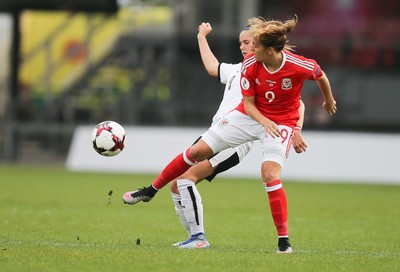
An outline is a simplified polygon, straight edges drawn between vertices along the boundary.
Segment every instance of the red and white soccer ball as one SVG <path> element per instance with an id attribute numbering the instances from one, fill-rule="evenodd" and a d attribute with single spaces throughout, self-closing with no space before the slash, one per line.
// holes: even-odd
<path id="1" fill-rule="evenodd" d="M 98 124 L 94 129 L 91 136 L 93 144 L 93 147 L 98 154 L 105 156 L 114 156 L 118 154 L 123 150 L 124 146 L 125 136 L 126 136 L 125 129 L 121 125 L 116 122 L 112 121 L 105 121 Z"/>

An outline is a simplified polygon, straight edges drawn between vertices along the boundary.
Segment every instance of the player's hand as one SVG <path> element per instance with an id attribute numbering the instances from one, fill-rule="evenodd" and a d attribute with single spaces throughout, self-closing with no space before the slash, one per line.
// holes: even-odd
<path id="1" fill-rule="evenodd" d="M 204 23 L 204 22 L 200 24 L 198 28 L 199 34 L 204 36 L 204 37 L 208 35 L 212 30 L 211 24 L 207 22 L 208 23 Z"/>
<path id="2" fill-rule="evenodd" d="M 336 101 L 334 100 L 330 100 L 332 101 L 327 102 L 329 101 L 324 101 L 323 105 L 322 105 L 325 111 L 330 115 L 332 115 L 336 113 L 337 109 L 336 105 Z"/>
<path id="3" fill-rule="evenodd" d="M 304 138 L 303 137 L 300 130 L 295 130 L 293 139 L 292 140 L 292 145 L 295 151 L 300 154 L 301 153 L 306 151 L 308 146 L 307 145 Z"/>
<path id="4" fill-rule="evenodd" d="M 263 123 L 265 134 L 267 136 L 269 135 L 273 137 L 271 138 L 280 137 L 280 132 L 279 128 L 276 123 L 268 119 Z"/>

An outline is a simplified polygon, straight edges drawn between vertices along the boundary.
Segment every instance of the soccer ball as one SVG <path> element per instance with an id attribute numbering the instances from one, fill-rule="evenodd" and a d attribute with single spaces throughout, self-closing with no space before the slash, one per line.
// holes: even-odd
<path id="1" fill-rule="evenodd" d="M 98 124 L 93 130 L 91 137 L 93 143 L 93 147 L 95 151 L 101 155 L 106 156 L 114 156 L 118 154 L 122 151 L 124 147 L 125 135 L 125 130 L 121 125 L 116 122 L 112 121 L 105 121 Z"/>

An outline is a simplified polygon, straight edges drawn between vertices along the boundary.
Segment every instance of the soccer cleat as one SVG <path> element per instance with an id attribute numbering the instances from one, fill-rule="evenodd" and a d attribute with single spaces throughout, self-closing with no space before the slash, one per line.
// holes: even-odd
<path id="1" fill-rule="evenodd" d="M 177 247 L 184 243 L 185 242 L 187 241 L 181 241 L 179 242 L 173 243 L 172 245 L 173 247 Z M 190 233 L 188 238 L 190 239 L 191 237 Z"/>
<path id="2" fill-rule="evenodd" d="M 192 235 L 187 241 L 181 242 L 180 243 L 177 247 L 183 249 L 206 249 L 210 248 L 210 244 L 207 240 L 204 234 L 205 233 L 199 233 L 195 235 Z"/>
<path id="3" fill-rule="evenodd" d="M 280 237 L 278 240 L 278 249 L 277 253 L 284 254 L 294 253 L 293 252 L 293 251 L 288 237 Z"/>
<path id="4" fill-rule="evenodd" d="M 173 247 L 177 247 L 184 243 L 186 241 L 180 241 L 182 242 L 177 242 L 172 244 Z"/>
<path id="5" fill-rule="evenodd" d="M 123 196 L 122 198 L 124 203 L 126 204 L 133 205 L 138 203 L 142 201 L 144 202 L 148 202 L 154 197 L 157 192 L 156 188 L 155 190 L 151 185 L 148 187 L 144 187 L 135 191 L 126 192 Z"/>

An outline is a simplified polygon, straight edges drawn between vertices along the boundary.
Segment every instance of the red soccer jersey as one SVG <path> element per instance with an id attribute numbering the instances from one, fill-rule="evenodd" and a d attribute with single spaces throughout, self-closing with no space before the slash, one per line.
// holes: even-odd
<path id="1" fill-rule="evenodd" d="M 300 105 L 300 95 L 303 82 L 308 79 L 315 80 L 322 76 L 322 71 L 316 61 L 292 53 L 287 51 L 282 51 L 283 56 L 283 60 L 280 68 L 274 72 L 270 72 L 263 63 L 256 61 L 253 53 L 245 59 L 242 66 L 241 83 L 241 87 L 243 96 L 255 96 L 255 104 L 261 114 L 279 125 L 285 125 L 293 127 L 296 125 L 299 118 L 298 110 Z M 236 109 L 246 114 L 243 99 Z"/>

